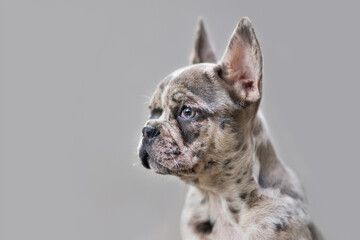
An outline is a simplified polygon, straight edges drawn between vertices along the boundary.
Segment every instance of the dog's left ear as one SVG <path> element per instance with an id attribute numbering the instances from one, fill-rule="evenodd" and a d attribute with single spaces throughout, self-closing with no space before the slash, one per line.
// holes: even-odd
<path id="1" fill-rule="evenodd" d="M 262 70 L 263 60 L 261 50 L 250 20 L 246 17 L 243 17 L 239 22 L 231 37 L 229 44 L 221 61 L 222 76 L 229 86 L 231 90 L 239 100 L 250 103 L 258 101 L 261 97 L 262 85 Z"/>
<path id="2" fill-rule="evenodd" d="M 191 55 L 190 60 L 191 64 L 202 63 L 216 63 L 216 59 L 214 51 L 212 47 L 209 39 L 202 19 L 199 19 L 198 23 L 198 27 L 196 35 L 196 37 L 193 49 Z"/>

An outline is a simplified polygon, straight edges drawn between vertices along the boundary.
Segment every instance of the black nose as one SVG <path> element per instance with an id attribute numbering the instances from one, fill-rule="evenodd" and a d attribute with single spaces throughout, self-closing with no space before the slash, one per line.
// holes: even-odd
<path id="1" fill-rule="evenodd" d="M 159 135 L 160 132 L 155 127 L 151 126 L 147 126 L 142 129 L 143 136 L 148 139 L 151 139 Z"/>

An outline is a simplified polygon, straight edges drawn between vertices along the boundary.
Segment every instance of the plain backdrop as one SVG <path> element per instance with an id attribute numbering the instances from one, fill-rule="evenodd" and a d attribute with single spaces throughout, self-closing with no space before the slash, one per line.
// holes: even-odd
<path id="1" fill-rule="evenodd" d="M 157 175 L 139 165 L 136 149 L 142 127 L 148 116 L 147 102 L 159 81 L 173 70 L 187 65 L 195 34 L 195 28 L 198 17 L 203 16 L 218 57 L 221 57 L 231 34 L 241 17 L 248 16 L 252 21 L 264 53 L 264 95 L 262 107 L 279 155 L 298 175 L 306 189 L 312 217 L 327 239 L 358 239 L 360 194 L 359 155 L 360 114 L 359 109 L 359 24 L 360 20 L 359 7 L 354 1 L 248 1 L 163 1 L 57 0 L 1 0 L 1 45 L 1 83 L 0 240 L 7 240 L 96 240 L 101 239 L 180 240 L 179 219 L 187 186 L 174 177 Z"/>

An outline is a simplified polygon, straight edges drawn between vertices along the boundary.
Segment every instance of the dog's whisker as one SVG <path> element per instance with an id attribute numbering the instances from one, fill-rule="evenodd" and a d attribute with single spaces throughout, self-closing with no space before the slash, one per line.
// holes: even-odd
<path id="1" fill-rule="evenodd" d="M 174 157 L 173 155 L 170 155 L 172 158 L 174 162 L 176 167 L 178 168 L 179 167 L 178 163 Z"/>

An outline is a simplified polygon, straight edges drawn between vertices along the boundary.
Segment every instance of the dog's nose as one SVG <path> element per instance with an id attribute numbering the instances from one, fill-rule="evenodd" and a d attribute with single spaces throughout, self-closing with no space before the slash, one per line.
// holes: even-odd
<path id="1" fill-rule="evenodd" d="M 152 126 L 147 126 L 142 129 L 143 136 L 148 139 L 150 139 L 154 138 L 160 134 L 158 133 L 160 133 L 158 129 Z"/>

